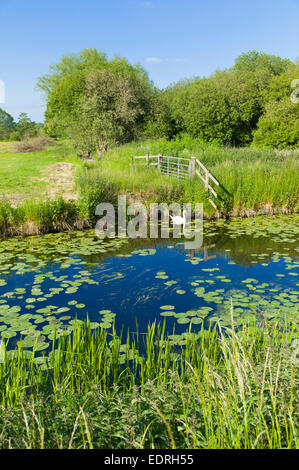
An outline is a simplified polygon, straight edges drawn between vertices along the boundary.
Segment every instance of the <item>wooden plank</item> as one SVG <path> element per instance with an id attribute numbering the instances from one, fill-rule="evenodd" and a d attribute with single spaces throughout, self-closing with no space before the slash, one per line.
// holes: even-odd
<path id="1" fill-rule="evenodd" d="M 219 186 L 219 183 L 216 179 L 216 177 L 215 179 L 211 173 L 209 174 L 210 180 L 211 178 L 213 182 L 218 186 Z"/>
<path id="2" fill-rule="evenodd" d="M 209 187 L 209 173 L 206 169 L 205 176 L 205 187 L 208 191 Z"/>
<path id="3" fill-rule="evenodd" d="M 215 208 L 213 209 L 217 209 L 217 207 L 215 203 L 210 199 L 209 200 L 210 204 Z"/>
<path id="4" fill-rule="evenodd" d="M 202 168 L 206 173 L 207 169 L 197 158 L 196 161 L 201 168 Z"/>
<path id="5" fill-rule="evenodd" d="M 213 195 L 217 198 L 218 196 L 214 189 L 210 186 L 212 185 L 208 185 L 207 188 L 207 189 L 211 191 Z M 196 170 L 196 174 L 200 177 L 204 184 L 206 184 L 206 179 L 202 176 L 198 170 Z"/>
<path id="6" fill-rule="evenodd" d="M 201 168 L 206 172 L 208 172 L 208 170 L 197 158 L 196 161 Z M 216 185 L 219 186 L 219 182 L 214 178 L 212 174 L 209 171 L 209 176 Z"/>
<path id="7" fill-rule="evenodd" d="M 160 154 L 158 157 L 158 170 L 161 171 L 162 157 Z"/>
<path id="8" fill-rule="evenodd" d="M 194 176 L 196 171 L 196 161 L 195 157 L 191 157 L 191 159 L 189 165 L 189 172 L 190 176 Z"/>
<path id="9" fill-rule="evenodd" d="M 209 185 L 208 184 L 208 189 L 211 191 L 215 198 L 216 197 L 217 198 L 218 197 L 217 194 L 213 188 Z"/>
<path id="10" fill-rule="evenodd" d="M 205 179 L 200 173 L 197 169 L 196 172 L 196 174 L 200 177 L 203 182 L 204 183 L 205 183 Z"/>

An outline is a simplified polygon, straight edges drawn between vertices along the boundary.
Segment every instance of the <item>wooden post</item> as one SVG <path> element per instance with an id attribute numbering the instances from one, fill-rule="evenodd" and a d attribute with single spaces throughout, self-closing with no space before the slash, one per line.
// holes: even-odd
<path id="1" fill-rule="evenodd" d="M 209 246 L 205 245 L 204 248 L 204 256 L 203 261 L 206 261 L 211 260 L 216 258 L 216 256 L 215 255 L 211 256 L 208 256 L 208 249 L 213 248 L 217 245 L 214 244 Z"/>
<path id="2" fill-rule="evenodd" d="M 146 157 L 147 166 L 149 166 L 149 154 L 147 154 Z"/>
<path id="3" fill-rule="evenodd" d="M 196 159 L 195 157 L 191 157 L 189 171 L 191 177 L 195 176 L 196 170 Z"/>
<path id="4" fill-rule="evenodd" d="M 209 186 L 209 173 L 210 172 L 206 171 L 205 186 L 206 190 L 208 190 Z"/>

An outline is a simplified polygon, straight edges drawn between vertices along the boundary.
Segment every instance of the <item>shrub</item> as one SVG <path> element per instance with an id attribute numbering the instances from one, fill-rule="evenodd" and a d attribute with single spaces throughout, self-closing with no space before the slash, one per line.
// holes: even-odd
<path id="1" fill-rule="evenodd" d="M 42 137 L 38 137 L 18 142 L 15 147 L 15 151 L 18 153 L 23 153 L 36 152 L 44 150 L 52 143 L 51 139 L 47 137 L 41 136 Z"/>
<path id="2" fill-rule="evenodd" d="M 0 201 L 0 235 L 2 236 L 10 225 L 13 215 L 13 209 L 7 200 L 3 199 L 1 200 Z"/>
<path id="3" fill-rule="evenodd" d="M 69 230 L 84 226 L 84 222 L 80 217 L 79 209 L 78 205 L 70 201 L 65 201 L 61 198 L 53 200 L 39 201 L 33 201 L 27 200 L 21 205 L 15 208 L 11 206 L 9 202 L 5 200 L 0 200 L 0 236 L 15 235 L 19 234 L 26 235 L 35 235 L 44 233 L 59 232 L 65 230 Z"/>
<path id="4" fill-rule="evenodd" d="M 117 204 L 118 189 L 117 185 L 106 180 L 101 173 L 101 170 L 97 168 L 91 169 L 83 168 L 77 177 L 76 182 L 79 192 L 79 203 L 83 216 L 87 218 L 88 222 L 93 226 L 96 221 L 95 211 L 98 204 L 105 202 L 113 204 Z"/>

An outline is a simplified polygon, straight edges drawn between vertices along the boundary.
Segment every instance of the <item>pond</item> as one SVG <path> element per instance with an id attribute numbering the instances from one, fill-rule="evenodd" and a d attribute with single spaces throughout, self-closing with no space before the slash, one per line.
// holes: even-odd
<path id="1" fill-rule="evenodd" d="M 297 322 L 299 305 L 299 247 L 299 214 L 288 216 L 275 216 L 241 219 L 210 221 L 204 222 L 204 239 L 202 249 L 195 251 L 185 250 L 183 240 L 177 239 L 162 240 L 96 239 L 94 231 L 52 234 L 36 237 L 7 239 L 0 242 L 0 336 L 9 342 L 9 349 L 14 348 L 21 337 L 24 347 L 31 350 L 36 342 L 36 350 L 47 352 L 54 337 L 70 333 L 76 320 L 83 321 L 89 316 L 92 328 L 101 327 L 110 330 L 114 322 L 117 332 L 124 330 L 136 331 L 136 321 L 140 332 L 145 332 L 149 323 L 165 321 L 167 330 L 179 341 L 190 328 L 195 332 L 218 321 L 224 326 L 231 325 L 231 304 L 233 308 L 234 322 L 237 328 L 254 320 L 261 321 Z"/>

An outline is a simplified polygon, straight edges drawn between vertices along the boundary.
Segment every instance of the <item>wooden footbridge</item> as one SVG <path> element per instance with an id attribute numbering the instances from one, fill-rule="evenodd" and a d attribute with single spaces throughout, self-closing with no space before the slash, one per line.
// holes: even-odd
<path id="1" fill-rule="evenodd" d="M 215 198 L 219 197 L 212 185 L 220 186 L 217 180 L 202 163 L 195 157 L 187 158 L 175 157 L 160 155 L 150 155 L 148 154 L 144 156 L 132 156 L 132 162 L 139 159 L 143 159 L 148 166 L 156 166 L 159 172 L 167 176 L 173 176 L 179 179 L 183 179 L 187 177 L 193 177 L 197 175 L 202 181 L 207 192 L 208 190 Z M 212 199 L 209 199 L 210 204 L 216 209 L 218 208 Z"/>

